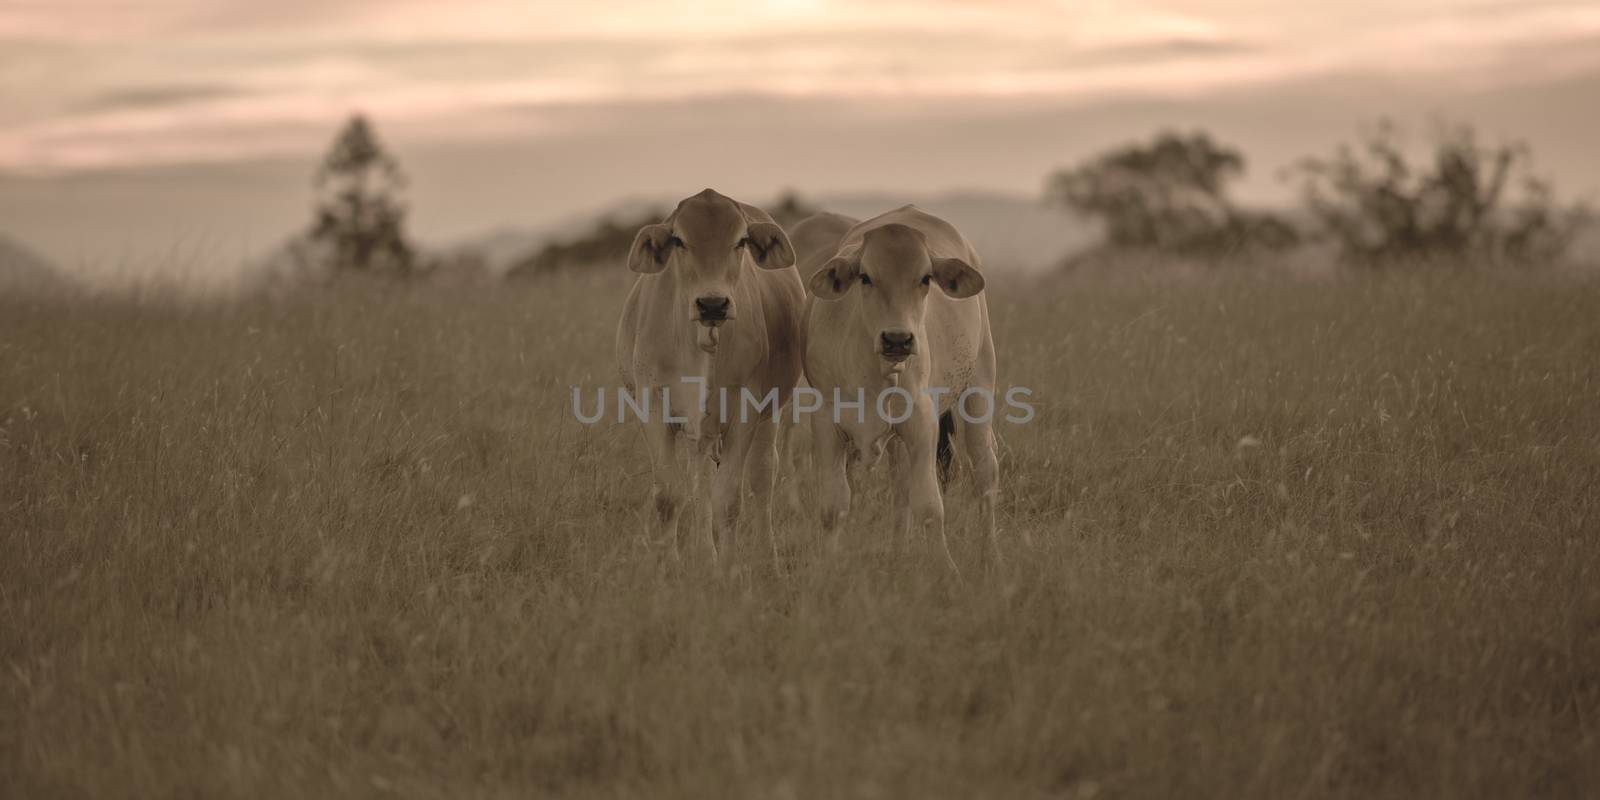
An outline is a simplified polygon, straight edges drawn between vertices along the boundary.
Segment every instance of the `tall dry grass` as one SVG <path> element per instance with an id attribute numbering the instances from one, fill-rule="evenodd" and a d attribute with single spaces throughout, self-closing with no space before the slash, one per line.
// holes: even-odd
<path id="1" fill-rule="evenodd" d="M 609 342 L 625 284 L 615 276 L 482 291 L 351 289 L 203 307 L 155 303 L 4 304 L 0 326 L 0 796 L 90 796 L 1069 796 L 1593 796 L 1600 785 L 1600 284 L 1475 274 L 1304 283 L 1266 278 L 1063 279 L 995 289 L 992 300 L 1004 383 L 1036 389 L 1037 420 L 1001 429 L 1007 566 L 997 574 L 979 570 L 973 502 L 959 477 L 949 504 L 965 583 L 944 574 L 930 551 L 888 547 L 885 480 L 877 476 L 842 554 L 819 549 L 809 520 L 782 517 L 783 572 L 774 572 L 751 535 L 742 578 L 721 583 L 693 565 L 671 570 L 640 537 L 648 478 L 634 429 L 572 420 L 570 386 L 615 385 Z"/>

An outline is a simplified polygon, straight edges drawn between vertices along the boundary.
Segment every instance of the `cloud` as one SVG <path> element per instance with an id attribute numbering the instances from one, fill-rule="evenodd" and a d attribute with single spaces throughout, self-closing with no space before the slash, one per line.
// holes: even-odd
<path id="1" fill-rule="evenodd" d="M 308 32 L 316 30 L 355 29 L 374 16 L 401 11 L 418 0 L 274 0 L 268 3 L 251 0 L 148 0 L 136 3 L 122 0 L 8 0 L 0 9 L 0 38 L 37 39 L 56 41 L 125 41 L 136 38 L 167 37 L 195 34 L 227 34 L 279 32 Z"/>
<path id="2" fill-rule="evenodd" d="M 146 109 L 179 106 L 223 98 L 238 97 L 248 94 L 247 90 L 224 84 L 171 84 L 112 88 L 71 104 L 68 108 L 75 113 L 93 113 L 134 109 Z"/>
<path id="3" fill-rule="evenodd" d="M 1106 65 L 1210 59 L 1259 53 L 1265 49 L 1259 45 L 1241 40 L 1179 37 L 1159 40 L 1087 49 L 1070 57 L 1069 62 L 1080 65 Z"/>
<path id="4" fill-rule="evenodd" d="M 0 16 L 0 168 L 56 170 L 158 161 L 245 158 L 265 153 L 298 152 L 351 109 L 365 109 L 402 135 L 470 141 L 495 136 L 537 136 L 572 119 L 539 109 L 723 96 L 852 99 L 863 110 L 999 98 L 1084 102 L 1105 98 L 1193 96 L 1232 88 L 1355 71 L 1384 72 L 1399 80 L 1494 84 L 1585 68 L 1597 59 L 1574 43 L 1600 34 L 1600 9 L 1559 2 L 1516 4 L 1429 0 L 1425 5 L 1357 0 L 1339 6 L 1274 4 L 1259 0 L 1163 0 L 1110 4 L 1040 0 L 912 2 L 908 0 L 702 0 L 666 5 L 644 0 L 579 5 L 518 0 L 468 0 L 447 4 L 409 0 L 293 0 L 270 4 L 237 0 L 153 0 L 137 7 L 107 0 L 10 0 Z"/>

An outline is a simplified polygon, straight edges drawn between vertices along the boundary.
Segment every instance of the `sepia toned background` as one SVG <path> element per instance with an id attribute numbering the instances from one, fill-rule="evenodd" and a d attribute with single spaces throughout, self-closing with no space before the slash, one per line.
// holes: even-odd
<path id="1" fill-rule="evenodd" d="M 436 247 L 474 242 L 498 230 L 543 228 L 632 198 L 673 199 L 704 186 L 763 199 L 786 185 L 812 196 L 888 191 L 913 199 L 964 189 L 1034 200 L 1048 171 L 1167 124 L 1205 128 L 1251 156 L 1237 194 L 1248 203 L 1286 203 L 1294 194 L 1278 173 L 1299 158 L 1328 149 L 1383 115 L 1420 127 L 1436 116 L 1475 124 L 1488 139 L 1525 139 L 1562 190 L 1577 197 L 1600 189 L 1592 132 L 1600 122 L 1600 9 L 1591 3 L 1476 0 L 1320 3 L 1177 0 L 1116 3 L 1033 0 L 626 2 L 315 2 L 12 0 L 0 13 L 0 229 L 61 264 L 95 271 L 116 260 L 147 270 L 157 261 L 202 260 L 207 273 L 230 270 L 274 247 L 303 220 L 310 169 L 345 116 L 358 109 L 371 115 L 410 173 L 415 234 Z"/>
<path id="2" fill-rule="evenodd" d="M 1599 190 L 1600 6 L 1573 2 L 965 2 L 463 2 L 5 0 L 0 5 L 0 797 L 1019 797 L 1600 797 L 1600 242 L 1582 204 Z M 682 551 L 651 536 L 650 471 L 638 426 L 574 420 L 572 388 L 615 387 L 614 330 L 633 277 L 622 263 L 638 228 L 709 185 L 790 223 L 820 208 L 865 217 L 911 201 L 954 222 L 981 253 L 1001 385 L 1031 388 L 1032 422 L 999 425 L 1001 562 L 984 560 L 972 480 L 959 460 L 944 498 L 956 574 L 928 542 L 890 537 L 888 466 L 865 470 L 839 549 L 823 546 L 806 443 L 794 442 L 771 544 L 746 525 L 724 574 L 706 556 L 706 510 L 687 511 Z"/>

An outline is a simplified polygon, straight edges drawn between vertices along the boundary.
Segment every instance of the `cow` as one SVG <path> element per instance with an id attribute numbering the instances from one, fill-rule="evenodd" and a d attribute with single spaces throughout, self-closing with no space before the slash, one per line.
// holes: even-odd
<path id="1" fill-rule="evenodd" d="M 806 281 L 836 253 L 840 243 L 851 228 L 859 223 L 858 219 L 831 212 L 820 212 L 795 223 L 788 233 L 795 250 L 799 275 L 802 281 Z"/>
<path id="2" fill-rule="evenodd" d="M 843 236 L 860 220 L 830 212 L 820 212 L 794 223 L 787 232 L 794 247 L 800 279 L 804 282 L 834 254 Z M 785 501 L 793 513 L 800 514 L 803 508 L 798 489 L 799 461 L 794 448 L 796 443 L 803 440 L 805 434 L 796 430 L 802 425 L 810 424 L 785 414 L 779 421 L 778 442 L 780 481 L 786 490 Z M 798 431 L 802 438 L 794 439 Z"/>
<path id="3" fill-rule="evenodd" d="M 902 538 L 909 538 L 914 521 L 935 532 L 948 566 L 957 571 L 945 535 L 940 479 L 940 440 L 955 435 L 967 455 L 981 504 L 989 557 L 999 560 L 995 513 L 1000 488 L 992 420 L 995 409 L 996 363 L 979 256 L 971 244 L 948 222 L 909 205 L 852 225 L 840 235 L 830 254 L 802 267 L 810 271 L 805 316 L 804 373 L 811 387 L 822 394 L 822 409 L 812 415 L 812 438 L 822 526 L 833 541 L 852 504 L 847 465 L 875 456 L 893 441 L 895 514 Z M 839 219 L 817 226 L 837 230 Z M 865 408 L 849 405 L 864 397 Z"/>
<path id="4" fill-rule="evenodd" d="M 747 471 L 759 521 L 777 553 L 771 518 L 777 409 L 762 404 L 764 400 L 786 406 L 801 374 L 801 311 L 805 296 L 789 238 L 766 212 L 707 189 L 681 201 L 664 222 L 642 226 L 628 252 L 628 269 L 638 274 L 624 306 L 617 332 L 616 356 L 625 386 L 633 396 L 648 396 L 660 404 L 644 416 L 643 427 L 651 461 L 653 509 L 657 535 L 678 551 L 680 514 L 695 492 L 696 477 L 707 458 L 715 464 L 710 490 L 711 534 L 706 543 L 712 559 L 730 569 Z M 693 445 L 686 463 L 676 459 L 676 443 L 680 435 Z"/>

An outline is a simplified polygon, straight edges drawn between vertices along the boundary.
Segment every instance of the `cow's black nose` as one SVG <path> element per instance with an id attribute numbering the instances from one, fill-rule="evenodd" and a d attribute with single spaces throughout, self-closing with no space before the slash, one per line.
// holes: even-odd
<path id="1" fill-rule="evenodd" d="M 714 293 L 702 298 L 694 298 L 694 309 L 703 320 L 726 320 L 728 316 L 728 308 L 734 301 L 730 298 L 718 298 Z"/>
<path id="2" fill-rule="evenodd" d="M 907 331 L 883 331 L 881 335 L 882 346 L 884 354 L 888 355 L 899 354 L 908 354 L 914 351 L 914 334 Z"/>
<path id="3" fill-rule="evenodd" d="M 731 298 L 723 296 L 705 296 L 695 299 L 695 306 L 700 319 L 709 320 L 720 320 L 727 319 L 729 309 L 731 305 Z"/>

